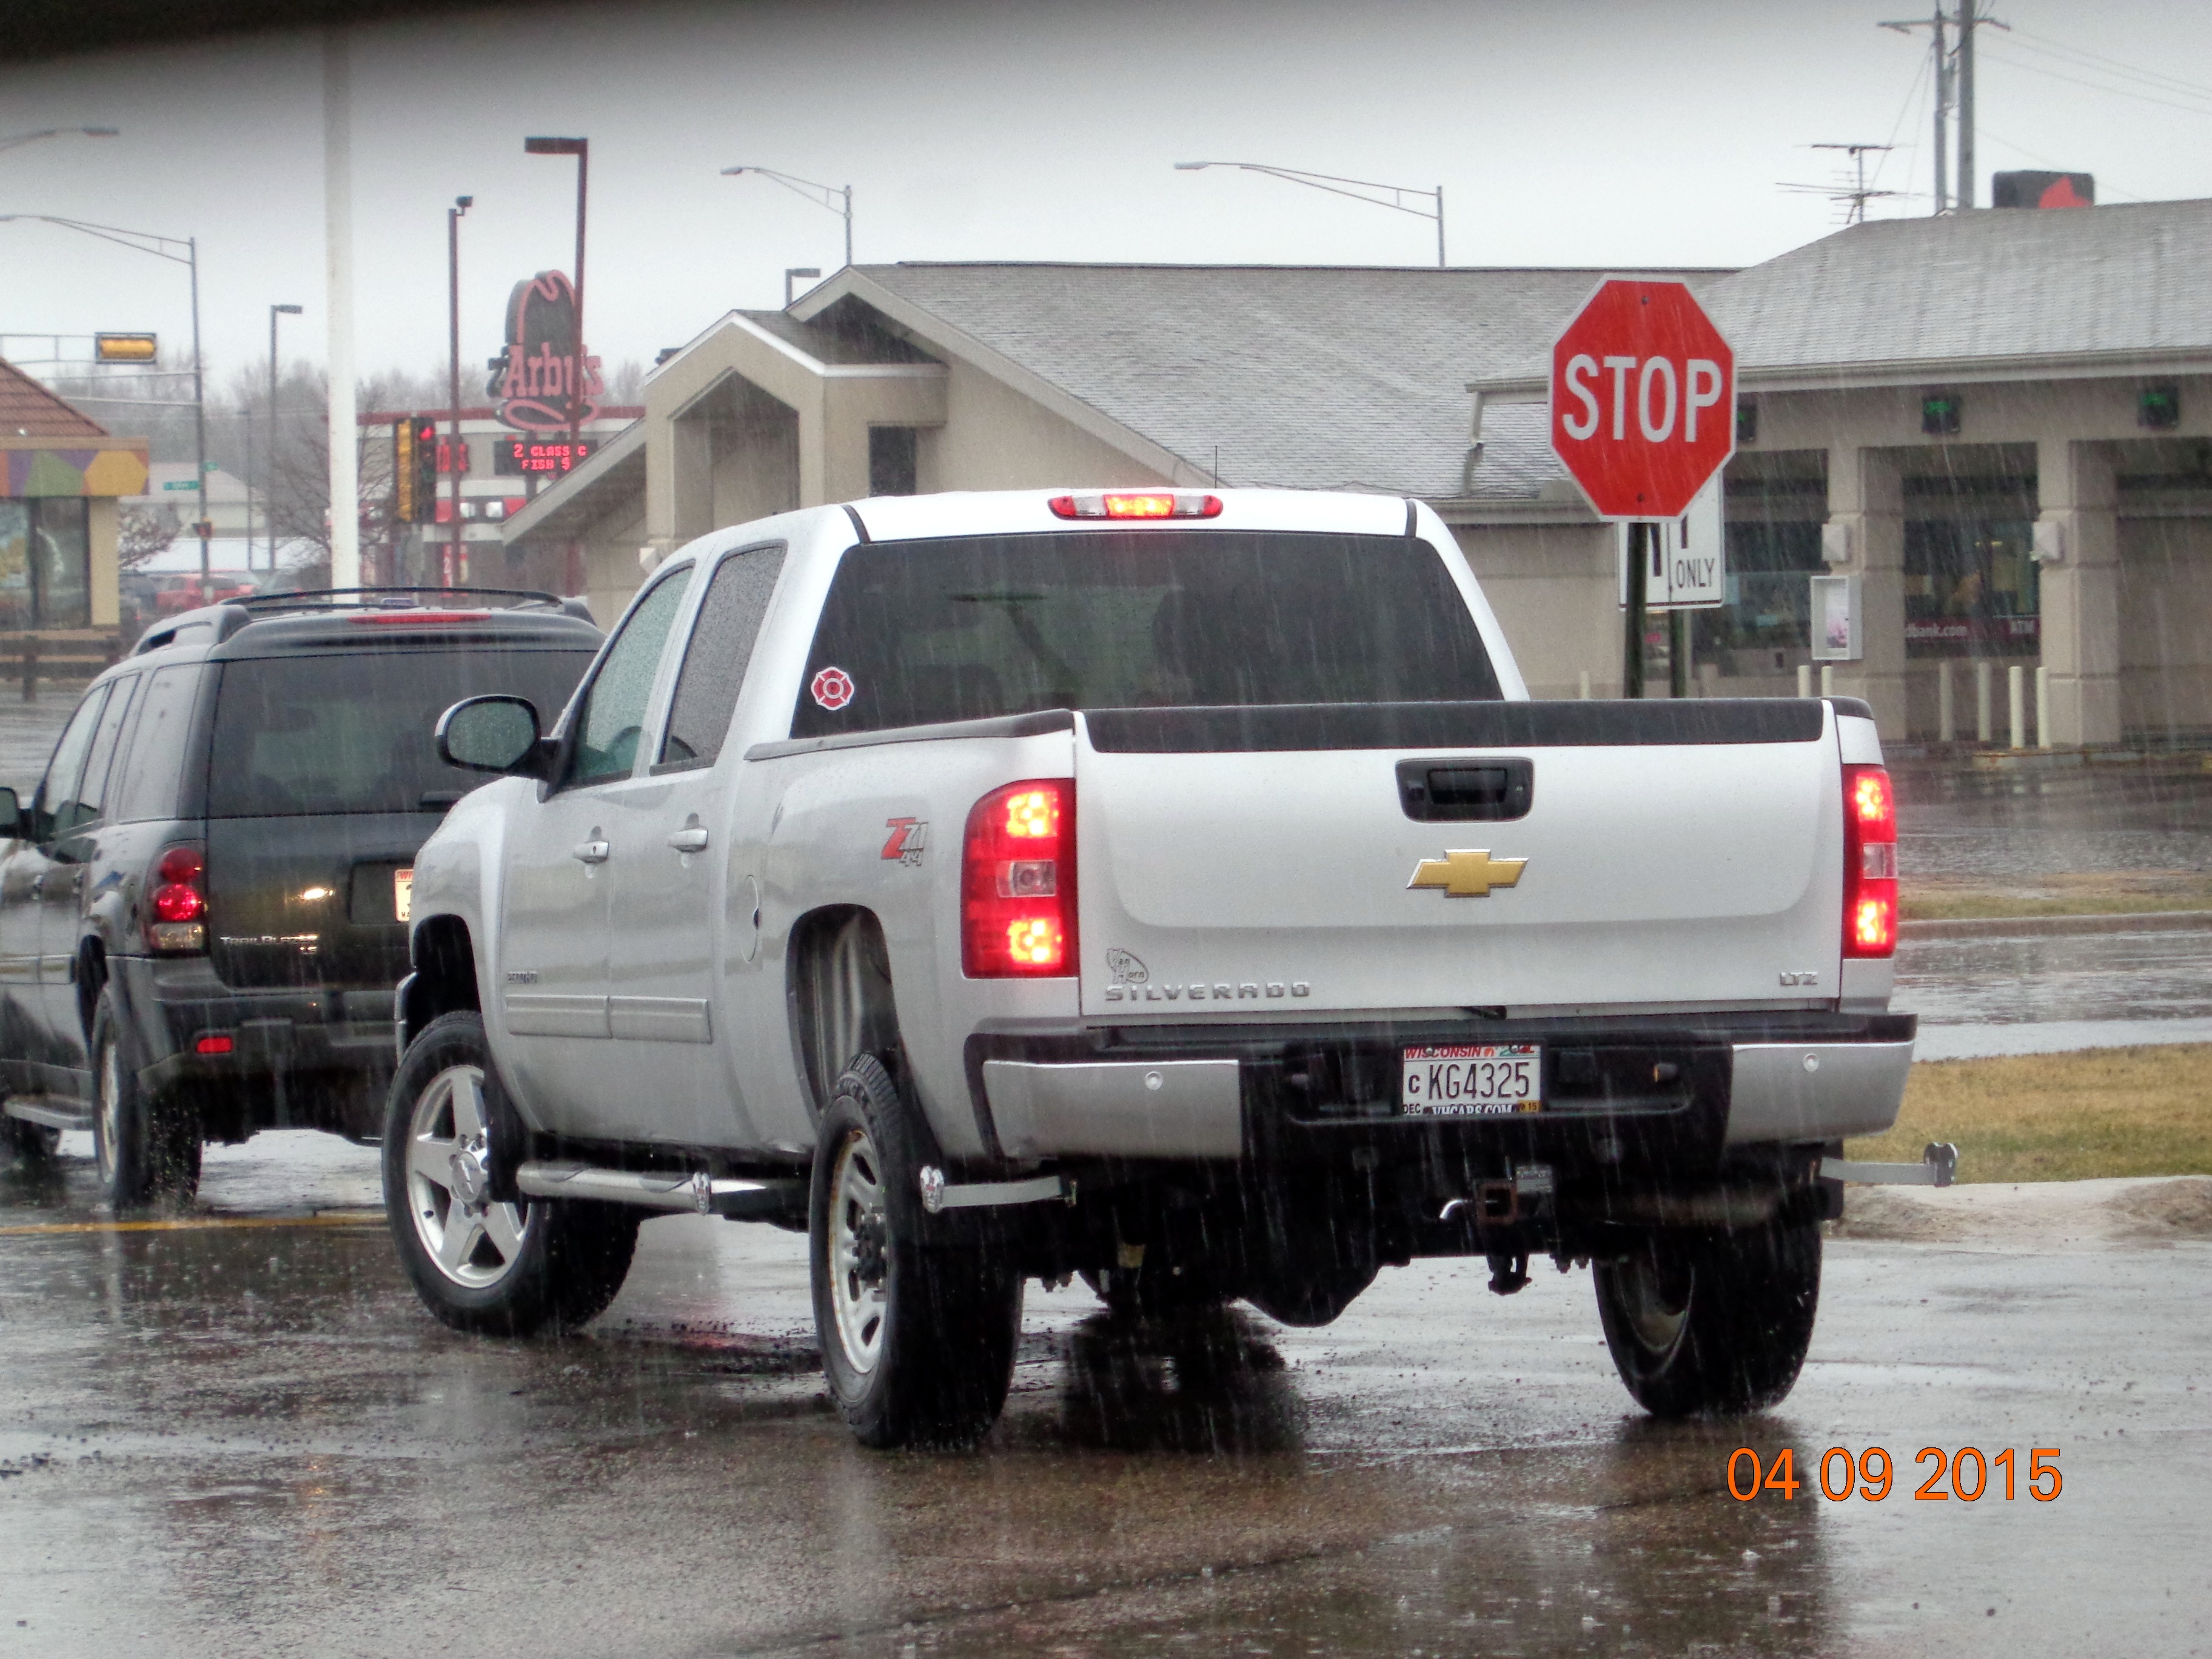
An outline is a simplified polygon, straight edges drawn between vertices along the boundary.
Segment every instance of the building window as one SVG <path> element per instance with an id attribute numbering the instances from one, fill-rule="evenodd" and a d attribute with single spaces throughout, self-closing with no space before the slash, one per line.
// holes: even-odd
<path id="1" fill-rule="evenodd" d="M 1726 604 L 1717 609 L 1693 612 L 1693 647 L 1698 661 L 1719 661 L 1723 674 L 1752 676 L 1779 672 L 1803 657 L 1809 642 L 1810 577 L 1827 569 L 1821 558 L 1821 526 L 1826 513 L 1826 480 L 1803 457 L 1778 455 L 1766 473 L 1732 472 L 1725 484 Z"/>
<path id="2" fill-rule="evenodd" d="M 0 629 L 80 629 L 90 626 L 89 522 L 87 501 L 83 498 L 50 497 L 0 501 Z"/>
<path id="3" fill-rule="evenodd" d="M 2035 655 L 2039 648 L 2039 569 L 2030 556 L 2035 508 L 2033 475 L 1998 473 L 1987 476 L 1909 477 L 1905 480 L 1904 579 L 1907 657 L 1912 658 Z"/>
<path id="4" fill-rule="evenodd" d="M 876 426 L 869 428 L 869 494 L 873 496 L 905 495 L 918 493 L 918 430 L 909 427 Z"/>

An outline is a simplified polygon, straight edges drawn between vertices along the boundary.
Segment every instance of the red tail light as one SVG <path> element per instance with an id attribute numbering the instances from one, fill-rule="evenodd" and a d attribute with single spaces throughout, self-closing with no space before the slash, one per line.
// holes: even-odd
<path id="1" fill-rule="evenodd" d="M 1844 805 L 1844 858 L 1843 954 L 1846 958 L 1881 958 L 1893 956 L 1897 939 L 1899 904 L 1895 800 L 1891 778 L 1884 767 L 1850 763 L 1843 768 Z"/>
<path id="2" fill-rule="evenodd" d="M 983 797 L 969 812 L 964 834 L 962 882 L 963 972 L 969 977 L 1042 977 L 1073 975 L 1077 957 L 1074 789 L 1073 780 L 1044 780 L 1013 783 Z"/>
<path id="3" fill-rule="evenodd" d="M 1066 519 L 1151 520 L 1218 517 L 1224 507 L 1219 496 L 1204 493 L 1164 491 L 1136 491 L 1066 495 L 1050 498 L 1049 507 L 1059 517 Z"/>
<path id="4" fill-rule="evenodd" d="M 175 845 L 164 850 L 149 879 L 145 921 L 146 939 L 149 948 L 159 952 L 187 952 L 205 950 L 207 904 L 204 890 L 205 865 L 204 849 L 195 845 Z"/>

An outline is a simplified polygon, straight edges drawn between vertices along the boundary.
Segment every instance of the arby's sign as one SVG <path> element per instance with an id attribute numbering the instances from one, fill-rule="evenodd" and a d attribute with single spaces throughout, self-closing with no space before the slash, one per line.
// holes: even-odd
<path id="1" fill-rule="evenodd" d="M 503 423 L 530 433 L 564 432 L 589 422 L 597 413 L 597 398 L 605 393 L 599 358 L 587 354 L 578 339 L 575 297 L 568 276 L 558 270 L 542 272 L 514 286 L 507 309 L 507 343 L 500 357 L 490 360 L 487 393 L 499 401 L 498 416 Z"/>

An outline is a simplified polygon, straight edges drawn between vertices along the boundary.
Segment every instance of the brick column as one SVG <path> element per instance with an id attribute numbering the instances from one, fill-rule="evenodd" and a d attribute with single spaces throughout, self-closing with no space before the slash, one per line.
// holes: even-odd
<path id="1" fill-rule="evenodd" d="M 1898 740 L 1907 736 L 1903 566 L 1904 538 L 1900 460 L 1893 451 L 1851 447 L 1830 450 L 1827 483 L 1829 524 L 1844 526 L 1851 551 L 1849 562 L 1830 568 L 1833 573 L 1860 577 L 1862 661 L 1834 665 L 1837 694 L 1863 698 L 1871 706 L 1881 736 Z"/>
<path id="2" fill-rule="evenodd" d="M 2056 530 L 2060 557 L 2043 566 L 2039 580 L 2042 664 L 2049 670 L 2051 731 L 2042 740 L 2063 746 L 2117 744 L 2120 739 L 2118 571 L 2115 457 L 2109 446 L 2053 439 L 2038 444 L 2038 488 L 2040 523 Z"/>

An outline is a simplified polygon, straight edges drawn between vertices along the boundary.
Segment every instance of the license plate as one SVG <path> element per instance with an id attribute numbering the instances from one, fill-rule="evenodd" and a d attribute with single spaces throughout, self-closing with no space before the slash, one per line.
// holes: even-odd
<path id="1" fill-rule="evenodd" d="M 1474 1117 L 1536 1112 L 1541 1110 L 1541 1049 L 1536 1044 L 1480 1044 L 1406 1048 L 1402 1052 L 1401 1107 L 1407 1116 Z"/>
<path id="2" fill-rule="evenodd" d="M 411 893 L 413 872 L 410 867 L 395 870 L 393 876 L 393 905 L 396 920 L 402 924 L 411 921 Z"/>

